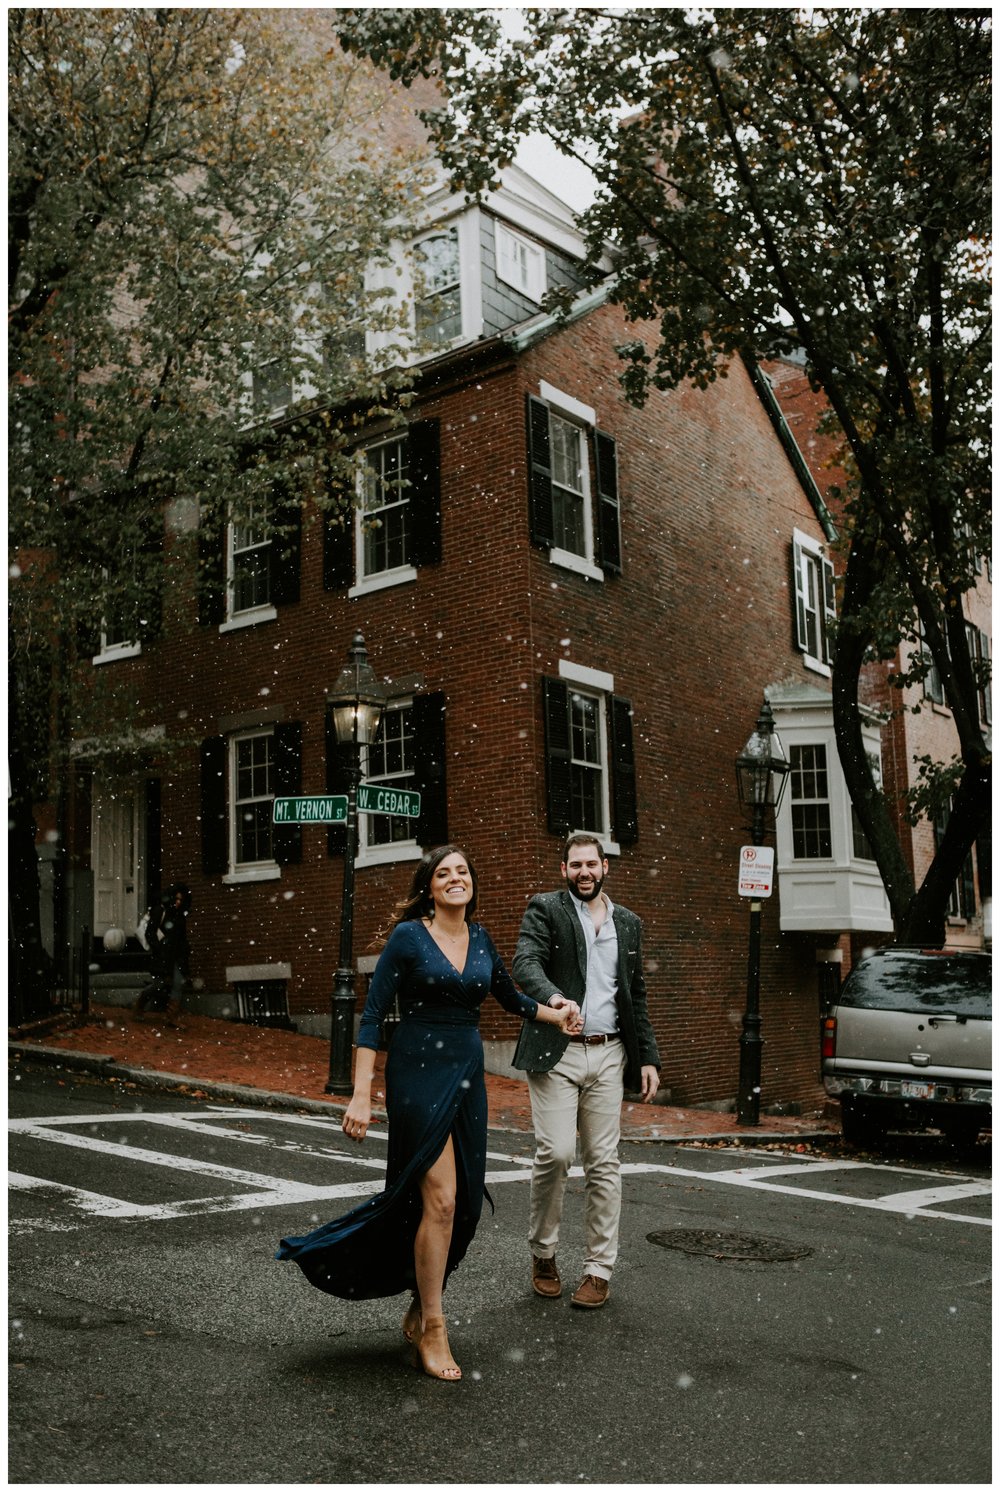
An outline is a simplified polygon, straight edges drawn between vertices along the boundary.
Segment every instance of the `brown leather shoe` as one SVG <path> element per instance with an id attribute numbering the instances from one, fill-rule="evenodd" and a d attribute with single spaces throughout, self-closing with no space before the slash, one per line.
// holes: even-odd
<path id="1" fill-rule="evenodd" d="M 603 1278 L 589 1274 L 584 1276 L 571 1298 L 571 1305 L 586 1308 L 598 1308 L 603 1306 L 609 1297 L 609 1282 Z"/>
<path id="2" fill-rule="evenodd" d="M 557 1298 L 561 1295 L 562 1287 L 560 1278 L 554 1257 L 543 1259 L 532 1255 L 532 1286 L 536 1293 L 546 1298 Z"/>

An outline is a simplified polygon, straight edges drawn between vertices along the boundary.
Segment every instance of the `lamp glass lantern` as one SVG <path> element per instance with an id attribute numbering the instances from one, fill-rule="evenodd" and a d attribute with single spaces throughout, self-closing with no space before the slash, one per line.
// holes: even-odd
<path id="1" fill-rule="evenodd" d="M 373 744 L 377 734 L 386 699 L 385 690 L 378 681 L 368 659 L 362 635 L 358 633 L 354 637 L 347 663 L 338 676 L 327 700 L 332 716 L 337 743 L 344 746 L 365 747 Z"/>
<path id="2" fill-rule="evenodd" d="M 736 771 L 740 805 L 761 821 L 766 808 L 772 808 L 777 814 L 790 770 L 790 764 L 774 724 L 773 712 L 769 703 L 764 700 L 754 731 L 736 759 Z"/>

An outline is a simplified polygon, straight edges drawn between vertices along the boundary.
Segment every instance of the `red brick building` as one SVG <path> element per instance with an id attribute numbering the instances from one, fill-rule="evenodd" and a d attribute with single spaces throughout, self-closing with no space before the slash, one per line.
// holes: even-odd
<path id="1" fill-rule="evenodd" d="M 780 890 L 765 907 L 762 969 L 763 1103 L 818 1107 L 818 963 L 845 938 L 873 939 L 891 930 L 878 874 L 848 840 L 850 813 L 834 750 L 817 766 L 829 705 L 827 566 L 832 526 L 816 485 L 776 426 L 769 386 L 739 364 L 709 389 L 654 392 L 641 410 L 623 399 L 614 345 L 641 332 L 600 294 L 581 295 L 564 323 L 539 308 L 546 288 L 575 286 L 580 245 L 567 209 L 516 170 L 482 207 L 442 195 L 428 206 L 428 231 L 407 249 L 425 268 L 415 323 L 434 340 L 403 429 L 386 422 L 358 435 L 358 510 L 346 525 L 291 510 L 291 536 L 279 543 L 249 525 L 231 526 L 197 622 L 193 586 L 172 604 L 157 642 L 107 642 L 89 667 L 124 671 L 137 702 L 134 736 L 147 745 L 126 771 L 92 767 L 82 742 L 72 788 L 70 935 L 91 927 L 106 986 L 114 972 L 102 940 L 112 926 L 130 933 L 154 889 L 179 878 L 194 890 L 190 932 L 200 1008 L 246 1018 L 266 1006 L 319 1035 L 327 1032 L 340 922 L 343 850 L 335 829 L 271 825 L 273 796 L 336 791 L 339 774 L 324 703 L 357 631 L 390 695 L 379 742 L 365 766 L 366 779 L 421 793 L 419 820 L 362 814 L 355 884 L 354 954 L 367 971 L 422 848 L 450 839 L 465 847 L 479 870 L 481 916 L 509 960 L 527 897 L 558 884 L 561 838 L 570 827 L 597 831 L 612 861 L 607 891 L 643 916 L 651 1015 L 662 1053 L 664 1094 L 678 1104 L 726 1105 L 735 1096 L 748 941 L 747 905 L 737 894 L 738 849 L 749 838 L 737 803 L 734 762 L 768 693 L 797 770 L 779 829 Z M 499 1009 L 484 1012 L 489 1067 L 507 1072 L 515 1029 Z M 819 871 L 806 854 L 824 793 L 835 843 Z M 190 524 L 190 506 L 179 493 L 170 525 Z"/>

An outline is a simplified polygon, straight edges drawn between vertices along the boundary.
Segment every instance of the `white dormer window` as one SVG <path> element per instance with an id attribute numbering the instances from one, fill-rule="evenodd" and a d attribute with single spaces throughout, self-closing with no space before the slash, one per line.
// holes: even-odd
<path id="1" fill-rule="evenodd" d="M 438 343 L 447 343 L 462 335 L 462 323 L 460 256 L 457 226 L 452 226 L 419 240 L 413 250 L 416 287 L 415 324 L 418 337 Z"/>
<path id="2" fill-rule="evenodd" d="M 499 279 L 537 303 L 542 300 L 546 287 L 545 255 L 542 249 L 503 224 L 497 223 L 497 274 Z"/>

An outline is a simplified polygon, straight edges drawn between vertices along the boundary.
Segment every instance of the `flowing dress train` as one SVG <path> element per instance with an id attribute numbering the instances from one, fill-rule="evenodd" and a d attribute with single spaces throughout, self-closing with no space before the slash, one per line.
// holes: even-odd
<path id="1" fill-rule="evenodd" d="M 441 1155 L 450 1134 L 453 1142 L 457 1185 L 456 1209 L 445 1279 L 463 1258 L 478 1226 L 485 1192 L 487 1101 L 478 1011 L 491 993 L 506 1010 L 534 1020 L 538 1003 L 516 989 L 484 926 L 470 922 L 468 954 L 462 971 L 452 964 L 419 920 L 396 925 L 378 962 L 360 1024 L 357 1045 L 377 1049 L 381 1022 L 397 1000 L 401 1018 L 389 1050 L 385 1069 L 388 1140 L 385 1190 L 344 1215 L 303 1236 L 282 1239 L 276 1258 L 294 1260 L 312 1284 L 330 1294 L 355 1300 L 389 1296 L 415 1287 L 413 1247 L 422 1212 L 420 1179 Z"/>

